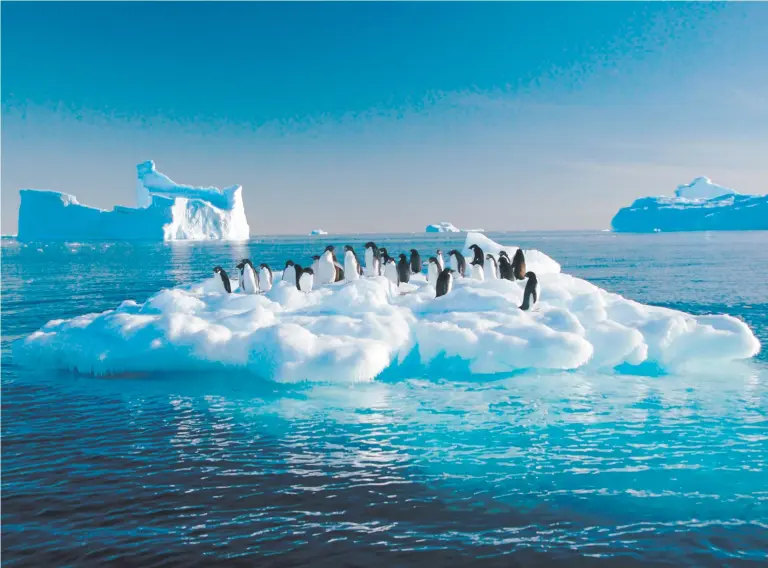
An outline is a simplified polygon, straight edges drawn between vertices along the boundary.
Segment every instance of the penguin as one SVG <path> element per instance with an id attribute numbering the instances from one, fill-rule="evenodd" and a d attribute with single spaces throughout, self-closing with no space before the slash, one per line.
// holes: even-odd
<path id="1" fill-rule="evenodd" d="M 313 262 L 311 266 L 311 267 L 314 273 L 316 273 L 318 269 L 318 265 L 320 257 L 320 255 L 314 255 L 312 256 Z"/>
<path id="2" fill-rule="evenodd" d="M 243 259 L 237 266 L 240 274 L 239 279 L 239 287 L 242 292 L 248 294 L 256 294 L 259 290 L 259 277 L 250 259 Z"/>
<path id="3" fill-rule="evenodd" d="M 297 272 L 295 263 L 291 260 L 286 260 L 285 267 L 282 276 L 282 280 L 290 283 L 295 285 Z"/>
<path id="4" fill-rule="evenodd" d="M 484 262 L 485 260 L 483 251 L 478 245 L 474 244 L 468 248 L 474 252 L 474 257 L 471 263 L 473 265 L 479 264 L 482 267 L 484 267 Z"/>
<path id="5" fill-rule="evenodd" d="M 410 281 L 411 273 L 411 266 L 409 260 L 405 254 L 399 254 L 399 261 L 397 264 L 397 269 L 399 282 L 403 283 L 407 283 Z"/>
<path id="6" fill-rule="evenodd" d="M 337 269 L 332 245 L 328 245 L 318 261 L 318 266 L 315 272 L 315 278 L 320 286 L 321 285 L 329 284 L 335 282 L 337 277 Z"/>
<path id="7" fill-rule="evenodd" d="M 344 257 L 344 270 L 346 279 L 350 281 L 359 279 L 361 274 L 360 265 L 356 254 L 352 246 L 346 244 L 344 247 L 345 252 Z"/>
<path id="8" fill-rule="evenodd" d="M 383 271 L 383 275 L 393 284 L 397 287 L 399 287 L 399 274 L 397 264 L 391 257 L 385 265 Z"/>
<path id="9" fill-rule="evenodd" d="M 472 272 L 471 277 L 476 280 L 481 281 L 485 281 L 484 268 L 482 264 L 480 264 L 476 259 L 471 262 Z"/>
<path id="10" fill-rule="evenodd" d="M 526 311 L 535 307 L 538 303 L 540 295 L 540 286 L 537 277 L 534 272 L 528 272 L 524 275 L 528 280 L 525 287 L 524 292 L 523 302 L 519 309 Z"/>
<path id="11" fill-rule="evenodd" d="M 293 283 L 299 291 L 300 289 L 301 291 L 300 283 L 300 279 L 305 269 L 303 269 L 300 265 L 296 264 L 295 267 L 295 279 Z"/>
<path id="12" fill-rule="evenodd" d="M 422 263 L 420 255 L 416 249 L 410 249 L 410 267 L 413 274 L 420 274 L 422 270 Z"/>
<path id="13" fill-rule="evenodd" d="M 497 262 L 495 258 L 492 254 L 488 253 L 486 256 L 488 267 L 486 274 L 488 280 L 493 280 L 498 279 L 498 267 Z"/>
<path id="14" fill-rule="evenodd" d="M 365 253 L 364 253 L 366 269 L 366 275 L 369 277 L 377 276 L 381 274 L 381 257 L 379 249 L 374 242 L 369 242 L 365 244 Z"/>
<path id="15" fill-rule="evenodd" d="M 298 289 L 303 292 L 308 293 L 312 291 L 314 280 L 314 272 L 312 268 L 303 269 L 301 275 L 297 284 Z"/>
<path id="16" fill-rule="evenodd" d="M 525 258 L 522 249 L 518 248 L 513 258 L 512 262 L 512 266 L 514 275 L 517 280 L 523 280 L 526 276 L 526 267 Z"/>
<path id="17" fill-rule="evenodd" d="M 441 249 L 437 249 L 436 254 L 436 258 L 438 266 L 440 273 L 445 267 L 445 263 Z"/>
<path id="18" fill-rule="evenodd" d="M 460 276 L 464 277 L 466 272 L 466 261 L 463 255 L 458 251 L 458 250 L 454 249 L 449 252 L 449 255 L 451 264 L 451 268 L 454 272 L 459 274 Z"/>
<path id="19" fill-rule="evenodd" d="M 441 271 L 436 257 L 429 257 L 428 264 L 427 281 L 435 286 L 439 275 Z"/>
<path id="20" fill-rule="evenodd" d="M 499 255 L 499 271 L 500 279 L 505 279 L 510 281 L 514 280 L 514 274 L 511 263 L 507 255 Z"/>
<path id="21" fill-rule="evenodd" d="M 230 280 L 227 274 L 220 266 L 216 266 L 213 270 L 214 274 L 218 275 L 223 286 L 223 288 L 226 293 L 231 293 L 231 285 Z"/>
<path id="22" fill-rule="evenodd" d="M 386 248 L 381 248 L 380 251 L 381 258 L 381 262 L 382 266 L 385 266 L 390 259 L 391 259 Z"/>
<path id="23" fill-rule="evenodd" d="M 270 291 L 272 287 L 273 279 L 273 275 L 271 269 L 268 264 L 264 263 L 260 264 L 259 277 L 259 290 L 265 293 Z"/>
<path id="24" fill-rule="evenodd" d="M 508 254 L 505 250 L 501 250 L 499 254 L 499 259 L 500 261 L 501 257 L 506 257 L 509 262 L 511 263 L 511 259 L 509 258 Z"/>
<path id="25" fill-rule="evenodd" d="M 436 286 L 436 298 L 443 296 L 447 294 L 451 291 L 453 284 L 453 276 L 454 270 L 447 268 L 441 271 L 437 279 Z"/>

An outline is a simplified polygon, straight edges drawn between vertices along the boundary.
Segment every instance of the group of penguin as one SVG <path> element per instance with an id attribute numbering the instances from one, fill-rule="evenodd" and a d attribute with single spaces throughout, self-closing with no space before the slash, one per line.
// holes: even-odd
<path id="1" fill-rule="evenodd" d="M 322 285 L 336 282 L 357 280 L 363 276 L 370 277 L 384 276 L 396 287 L 409 282 L 412 274 L 422 272 L 422 261 L 417 249 L 410 249 L 410 258 L 405 254 L 400 254 L 397 261 L 390 256 L 386 248 L 380 248 L 372 241 L 365 245 L 365 269 L 361 264 L 353 247 L 345 244 L 343 266 L 337 259 L 334 246 L 328 245 L 322 255 L 314 255 L 311 267 L 306 268 L 287 260 L 281 279 L 296 286 L 299 291 L 310 292 L 316 284 Z M 442 252 L 438 249 L 435 256 L 428 258 L 427 280 L 435 287 L 436 297 L 444 296 L 452 290 L 454 277 L 473 278 L 481 281 L 486 279 L 527 280 L 521 310 L 528 310 L 538 303 L 540 288 L 536 274 L 526 270 L 525 258 L 522 249 L 518 249 L 511 260 L 504 250 L 499 253 L 498 260 L 492 253 L 484 254 L 479 245 L 471 245 L 474 257 L 468 266 L 462 253 L 454 249 L 448 253 L 450 266 L 446 267 Z M 273 282 L 272 272 L 268 264 L 260 264 L 258 271 L 249 259 L 243 259 L 238 265 L 240 290 L 247 294 L 265 293 L 272 289 Z M 225 292 L 231 293 L 231 283 L 228 275 L 219 265 L 213 271 L 219 277 Z"/>

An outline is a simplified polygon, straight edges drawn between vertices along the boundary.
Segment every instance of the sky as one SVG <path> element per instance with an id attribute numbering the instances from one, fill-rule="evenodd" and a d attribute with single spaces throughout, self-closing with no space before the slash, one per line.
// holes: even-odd
<path id="1" fill-rule="evenodd" d="M 2 96 L 1 233 L 16 234 L 20 188 L 53 189 L 76 195 L 80 202 L 103 208 L 135 204 L 135 164 L 152 158 L 160 171 L 182 184 L 223 187 L 241 183 L 249 222 L 253 234 L 301 234 L 318 227 L 331 232 L 422 232 L 426 224 L 447 221 L 460 227 L 493 230 L 601 229 L 609 227 L 611 216 L 639 196 L 672 194 L 676 186 L 703 174 L 742 193 L 768 193 L 768 3 L 247 3 L 199 3 L 3 2 L 0 74 Z"/>

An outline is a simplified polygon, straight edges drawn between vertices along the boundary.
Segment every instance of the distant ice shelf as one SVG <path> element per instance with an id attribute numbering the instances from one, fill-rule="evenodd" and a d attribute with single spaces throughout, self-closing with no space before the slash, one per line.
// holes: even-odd
<path id="1" fill-rule="evenodd" d="M 21 189 L 18 238 L 25 241 L 58 240 L 155 240 L 159 241 L 190 240 L 248 240 L 250 231 L 244 209 L 241 186 L 237 185 L 221 190 L 215 187 L 202 188 L 178 184 L 155 169 L 154 161 L 138 163 L 136 189 L 137 207 L 116 206 L 111 210 L 104 210 L 82 204 L 72 195 L 56 191 Z"/>
<path id="2" fill-rule="evenodd" d="M 619 232 L 663 232 L 686 231 L 731 230 L 768 230 L 768 195 L 746 195 L 716 184 L 706 177 L 697 177 L 689 184 L 681 185 L 676 189 L 674 197 L 661 196 L 640 198 L 628 207 L 620 209 L 611 222 L 613 230 Z"/>

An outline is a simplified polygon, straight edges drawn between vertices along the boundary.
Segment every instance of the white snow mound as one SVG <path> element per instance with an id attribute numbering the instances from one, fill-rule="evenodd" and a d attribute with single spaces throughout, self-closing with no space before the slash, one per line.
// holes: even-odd
<path id="1" fill-rule="evenodd" d="M 248 240 L 250 232 L 243 205 L 242 189 L 239 185 L 220 190 L 214 187 L 200 188 L 177 184 L 162 173 L 157 172 L 152 160 L 137 165 L 137 208 L 117 206 L 108 211 L 80 204 L 74 196 L 56 191 L 21 190 L 18 239 L 26 241 L 53 240 L 82 241 L 96 240 Z"/>
<path id="2" fill-rule="evenodd" d="M 524 369 L 613 368 L 622 365 L 650 364 L 662 371 L 694 365 L 711 365 L 754 356 L 761 346 L 745 322 L 726 315 L 695 316 L 669 309 L 644 305 L 600 289 L 588 282 L 560 272 L 558 263 L 538 251 L 526 251 L 528 269 L 537 272 L 542 291 L 537 311 L 520 311 L 524 281 L 458 279 L 450 294 L 435 299 L 433 288 L 419 274 L 393 294 L 385 277 L 330 284 L 304 294 L 275 275 L 276 286 L 266 295 L 226 294 L 218 291 L 220 284 L 214 278 L 191 286 L 162 290 L 142 304 L 126 300 L 115 310 L 49 322 L 40 330 L 13 344 L 14 361 L 29 366 L 65 369 L 96 375 L 164 371 L 202 371 L 225 369 L 244 371 L 256 377 L 277 381 L 369 381 L 382 374 L 389 377 L 454 376 L 465 380 L 466 375 L 508 373 Z M 467 246 L 475 242 L 495 253 L 501 246 L 480 235 L 468 235 Z"/>

